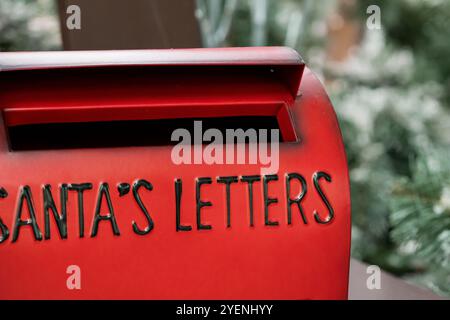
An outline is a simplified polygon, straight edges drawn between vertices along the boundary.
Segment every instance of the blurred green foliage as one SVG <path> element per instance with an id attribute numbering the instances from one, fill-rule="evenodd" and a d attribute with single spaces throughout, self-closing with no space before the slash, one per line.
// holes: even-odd
<path id="1" fill-rule="evenodd" d="M 370 132 L 368 142 L 355 148 L 350 144 L 346 144 L 349 153 L 363 153 L 376 144 L 382 150 L 369 160 L 352 167 L 354 231 L 354 254 L 367 262 L 375 263 L 396 274 L 401 275 L 445 295 L 450 295 L 450 202 L 450 165 L 449 149 L 450 125 L 449 115 L 450 103 L 450 42 L 447 35 L 450 25 L 450 1 L 418 1 L 412 0 L 386 1 L 358 0 L 358 17 L 364 23 L 367 16 L 365 10 L 368 5 L 377 4 L 381 8 L 383 43 L 376 55 L 368 59 L 375 67 L 374 73 L 385 81 L 368 81 L 377 84 L 369 90 L 384 96 L 376 102 L 385 106 L 375 113 L 370 128 L 360 128 Z M 409 62 L 387 78 L 384 70 L 390 59 L 396 60 L 395 56 L 408 58 Z M 346 104 L 346 95 L 336 101 L 338 113 L 340 103 Z M 357 173 L 363 168 L 372 172 L 362 177 Z M 350 90 L 365 90 L 369 87 L 352 86 Z M 346 141 L 353 139 L 343 131 Z M 373 31 L 366 30 L 367 39 Z M 384 57 L 381 61 L 375 57 Z"/>
<path id="2" fill-rule="evenodd" d="M 0 51 L 46 50 L 51 50 L 60 49 L 61 45 L 61 41 L 59 32 L 58 21 L 56 14 L 56 2 L 53 0 L 0 0 Z"/>
<path id="3" fill-rule="evenodd" d="M 363 9 L 370 4 L 376 4 L 380 6 L 383 14 L 383 25 L 388 41 L 394 45 L 399 47 L 408 49 L 414 52 L 415 60 L 414 76 L 412 80 L 417 82 L 430 81 L 437 81 L 442 83 L 447 89 L 445 93 L 446 102 L 449 106 L 450 98 L 450 49 L 448 32 L 450 27 L 450 1 L 446 0 L 419 0 L 383 1 L 363 0 L 358 2 L 361 9 Z M 361 14 L 363 10 L 358 10 Z"/>

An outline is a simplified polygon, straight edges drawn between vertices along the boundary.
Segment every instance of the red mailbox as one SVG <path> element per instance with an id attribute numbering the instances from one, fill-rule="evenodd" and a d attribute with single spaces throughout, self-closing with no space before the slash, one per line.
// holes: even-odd
<path id="1" fill-rule="evenodd" d="M 306 67 L 297 53 L 290 48 L 255 48 L 72 52 L 0 53 L 0 106 L 1 110 L 0 143 L 0 298 L 103 299 L 347 299 L 350 244 L 350 193 L 345 151 L 335 113 L 322 85 Z M 278 158 L 277 165 L 264 171 L 265 162 L 260 158 L 249 162 L 252 143 L 249 138 L 213 152 L 214 160 L 223 155 L 225 163 L 201 158 L 210 147 L 208 133 L 227 134 L 229 130 L 279 130 L 280 145 L 270 153 Z M 174 143 L 173 136 L 178 128 L 194 135 L 192 142 Z M 181 147 L 183 159 L 192 159 L 192 163 L 173 161 L 174 150 Z M 248 158 L 236 160 L 240 148 Z M 275 145 L 273 138 L 268 145 Z"/>

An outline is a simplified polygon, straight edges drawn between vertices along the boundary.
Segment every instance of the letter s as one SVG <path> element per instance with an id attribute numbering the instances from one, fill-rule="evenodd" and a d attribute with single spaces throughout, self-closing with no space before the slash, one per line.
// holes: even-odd
<path id="1" fill-rule="evenodd" d="M 144 205 L 140 197 L 138 192 L 139 190 L 142 186 L 151 191 L 153 187 L 151 183 L 143 179 L 140 179 L 135 182 L 133 186 L 133 195 L 137 203 L 144 214 L 148 222 L 148 226 L 143 230 L 140 229 L 135 221 L 132 221 L 133 230 L 136 234 L 141 235 L 145 235 L 149 233 L 153 228 L 154 227 L 154 223 L 148 211 Z"/>
<path id="2" fill-rule="evenodd" d="M 330 203 L 320 187 L 319 181 L 321 178 L 325 178 L 328 182 L 332 182 L 331 176 L 324 172 L 320 171 L 314 173 L 313 178 L 314 185 L 322 200 L 326 206 L 328 210 L 329 214 L 327 218 L 323 220 L 319 215 L 315 209 L 314 212 L 314 217 L 317 223 L 322 224 L 327 224 L 331 222 L 334 217 L 334 211 Z"/>

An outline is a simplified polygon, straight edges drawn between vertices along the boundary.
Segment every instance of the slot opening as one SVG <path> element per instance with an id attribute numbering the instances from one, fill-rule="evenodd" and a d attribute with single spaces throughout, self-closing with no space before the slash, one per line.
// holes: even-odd
<path id="1" fill-rule="evenodd" d="M 225 140 L 227 129 L 241 129 L 245 131 L 249 129 L 254 129 L 258 138 L 260 129 L 266 129 L 268 142 L 271 143 L 271 129 L 280 129 L 277 118 L 273 116 L 231 116 L 218 118 L 187 118 L 132 120 L 56 123 L 43 123 L 12 126 L 8 128 L 9 145 L 11 151 L 42 150 L 74 149 L 83 148 L 99 148 L 172 145 L 179 143 L 171 140 L 172 132 L 177 129 L 182 128 L 188 130 L 192 138 L 191 143 L 195 144 L 194 121 L 201 121 L 202 129 L 202 134 L 209 129 L 216 129 L 220 131 Z M 279 143 L 284 141 L 283 133 L 280 131 Z"/>

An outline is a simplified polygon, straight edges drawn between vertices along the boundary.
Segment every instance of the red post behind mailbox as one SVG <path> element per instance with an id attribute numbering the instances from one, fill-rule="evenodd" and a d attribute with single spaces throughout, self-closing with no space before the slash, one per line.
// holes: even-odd
<path id="1" fill-rule="evenodd" d="M 0 53 L 0 168 L 0 298 L 135 299 L 347 299 L 350 244 L 350 191 L 345 151 L 335 113 L 322 85 L 306 67 L 297 53 L 289 48 L 257 48 L 11 53 Z M 209 133 L 228 135 L 230 128 L 245 134 L 278 129 L 281 141 L 270 157 L 277 157 L 277 166 L 261 170 L 268 161 L 250 161 L 253 143 L 250 139 L 219 149 L 226 141 L 215 144 L 214 162 L 201 157 L 211 149 Z M 173 138 L 176 129 L 194 134 L 194 142 L 175 144 Z M 174 149 L 182 147 L 181 157 L 192 161 L 174 162 Z M 234 156 L 244 149 L 245 161 Z M 278 141 L 270 140 L 268 146 L 274 146 Z"/>

